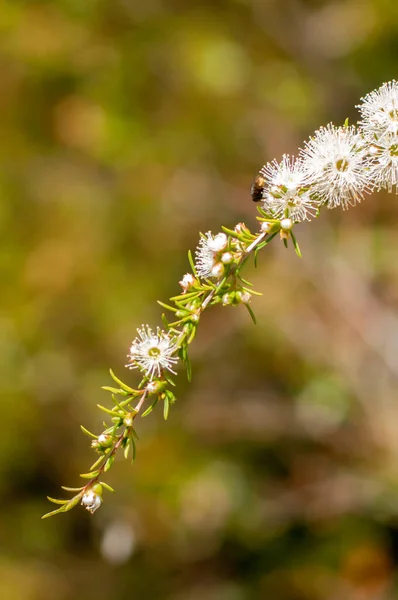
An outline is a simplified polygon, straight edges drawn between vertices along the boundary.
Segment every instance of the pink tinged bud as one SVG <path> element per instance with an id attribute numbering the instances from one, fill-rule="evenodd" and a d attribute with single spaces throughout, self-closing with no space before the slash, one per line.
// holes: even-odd
<path id="1" fill-rule="evenodd" d="M 251 295 L 250 293 L 246 291 L 242 291 L 241 293 L 240 291 L 240 301 L 245 304 L 249 303 L 251 299 Z"/>
<path id="2" fill-rule="evenodd" d="M 245 224 L 240 222 L 240 223 L 237 224 L 234 229 L 236 233 L 241 233 L 249 231 Z"/>
<path id="3" fill-rule="evenodd" d="M 196 279 L 195 278 L 192 274 L 188 273 L 184 275 L 182 279 L 179 283 L 183 289 L 183 293 L 185 293 L 196 283 Z"/>
<path id="4" fill-rule="evenodd" d="M 214 265 L 211 271 L 211 275 L 214 277 L 219 278 L 224 274 L 224 265 L 220 262 Z"/>

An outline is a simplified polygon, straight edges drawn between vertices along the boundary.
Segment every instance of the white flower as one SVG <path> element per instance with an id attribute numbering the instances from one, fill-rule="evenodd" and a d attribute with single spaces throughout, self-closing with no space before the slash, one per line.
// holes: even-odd
<path id="1" fill-rule="evenodd" d="M 102 504 L 102 499 L 100 495 L 96 493 L 92 490 L 89 490 L 83 495 L 81 503 L 92 515 Z"/>
<path id="2" fill-rule="evenodd" d="M 196 250 L 195 255 L 196 260 L 195 265 L 198 276 L 202 278 L 213 277 L 220 277 L 223 273 L 223 269 L 219 265 L 219 261 L 218 254 L 226 248 L 228 243 L 228 238 L 223 232 L 213 236 L 210 231 L 200 238 L 199 244 Z"/>
<path id="3" fill-rule="evenodd" d="M 182 293 L 184 294 L 196 283 L 196 279 L 195 278 L 191 273 L 188 273 L 183 276 L 181 281 L 178 282 L 181 286 L 183 291 Z"/>
<path id="4" fill-rule="evenodd" d="M 334 208 L 340 205 L 344 209 L 361 201 L 365 192 L 369 191 L 369 179 L 365 161 L 368 148 L 363 138 L 354 127 L 342 127 L 336 128 L 332 123 L 325 127 L 320 128 L 305 145 L 305 149 L 301 151 L 304 168 L 311 186 L 311 194 L 315 194 L 321 202 L 327 204 L 328 208 Z"/>
<path id="5" fill-rule="evenodd" d="M 151 328 L 144 324 L 141 329 L 137 329 L 138 335 L 132 343 L 129 355 L 130 363 L 126 366 L 129 368 L 139 368 L 145 371 L 147 376 L 151 379 L 155 376 L 159 377 L 164 368 L 174 373 L 171 366 L 178 362 L 178 358 L 174 355 L 178 347 L 175 341 L 171 338 L 169 334 L 158 328 L 156 332 L 152 332 Z"/>
<path id="6" fill-rule="evenodd" d="M 362 120 L 358 123 L 365 136 L 369 138 L 371 141 L 378 140 L 387 134 L 398 134 L 398 83 L 394 80 L 384 84 L 379 88 L 369 93 L 362 99 L 362 103 L 357 106 L 361 114 Z"/>
<path id="7" fill-rule="evenodd" d="M 319 201 L 310 196 L 308 182 L 300 160 L 296 160 L 292 157 L 284 155 L 280 164 L 275 160 L 263 167 L 260 172 L 266 178 L 266 184 L 264 194 L 264 209 L 272 218 L 290 218 L 293 222 L 297 222 L 307 220 L 316 215 L 319 205 Z"/>
<path id="8" fill-rule="evenodd" d="M 376 143 L 370 147 L 369 153 L 371 158 L 369 160 L 369 171 L 371 179 L 376 189 L 386 188 L 390 194 L 394 185 L 396 193 L 398 193 L 398 136 L 394 134 L 386 134 Z"/>

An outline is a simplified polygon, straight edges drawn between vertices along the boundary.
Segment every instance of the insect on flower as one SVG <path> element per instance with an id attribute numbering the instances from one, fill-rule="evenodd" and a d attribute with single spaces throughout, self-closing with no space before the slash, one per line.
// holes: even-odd
<path id="1" fill-rule="evenodd" d="M 260 172 L 255 178 L 251 186 L 251 191 L 250 191 L 252 199 L 254 202 L 258 202 L 263 199 L 263 194 L 265 187 L 265 179 L 264 177 Z"/>

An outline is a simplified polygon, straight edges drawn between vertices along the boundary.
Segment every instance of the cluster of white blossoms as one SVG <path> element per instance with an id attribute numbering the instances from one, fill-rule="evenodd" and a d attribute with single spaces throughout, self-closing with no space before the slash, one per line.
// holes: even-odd
<path id="1" fill-rule="evenodd" d="M 387 189 L 389 193 L 394 188 L 397 192 L 398 180 L 398 84 L 395 80 L 384 84 L 378 89 L 366 95 L 358 107 L 362 118 L 359 123 L 359 130 L 369 146 L 370 163 L 370 178 L 375 189 Z"/>
<path id="2" fill-rule="evenodd" d="M 284 155 L 280 164 L 275 160 L 265 165 L 260 172 L 266 180 L 266 186 L 263 193 L 264 209 L 272 218 L 280 219 L 289 218 L 294 222 L 306 220 L 316 215 L 320 203 L 319 200 L 310 194 L 310 189 L 302 161 L 298 159 Z"/>
<path id="3" fill-rule="evenodd" d="M 375 189 L 385 188 L 389 191 L 398 186 L 398 83 L 393 81 L 383 85 L 363 98 L 359 107 L 361 118 L 357 127 L 347 125 L 337 127 L 330 123 L 316 131 L 299 152 L 298 159 L 284 154 L 280 162 L 274 160 L 263 166 L 259 173 L 261 184 L 259 197 L 262 201 L 263 222 L 261 228 L 264 236 L 272 230 L 272 222 L 278 221 L 282 239 L 288 239 L 293 224 L 318 216 L 319 210 L 322 206 L 332 209 L 338 207 L 345 209 L 360 202 L 366 194 Z M 138 335 L 131 345 L 127 367 L 140 369 L 149 380 L 149 387 L 153 379 L 160 378 L 166 369 L 174 374 L 173 367 L 178 361 L 179 342 L 176 337 L 158 328 L 155 333 L 146 325 L 137 330 Z M 184 296 L 198 285 L 198 279 L 222 279 L 228 265 L 238 264 L 245 248 L 224 233 L 213 234 L 209 231 L 201 237 L 195 253 L 195 276 L 187 272 L 180 282 Z M 251 295 L 247 292 L 237 292 L 232 300 L 229 293 L 223 296 L 223 304 L 249 301 Z"/>
<path id="4" fill-rule="evenodd" d="M 360 202 L 366 194 L 381 188 L 398 191 L 398 83 L 393 81 L 383 85 L 363 98 L 359 107 L 361 118 L 357 126 L 336 127 L 332 124 L 322 127 L 306 142 L 296 158 L 286 155 L 263 166 L 251 186 L 252 200 L 263 203 L 259 208 L 260 231 L 253 233 L 242 223 L 238 223 L 233 230 L 223 227 L 223 232 L 213 235 L 210 231 L 200 237 L 194 260 L 189 252 L 189 257 L 192 273 L 186 273 L 179 282 L 183 292 L 169 299 L 172 304 L 158 303 L 173 314 L 173 323 L 163 314 L 164 330 L 158 327 L 154 332 L 147 324 L 137 329 L 137 335 L 130 347 L 127 368 L 140 370 L 143 379 L 135 390 L 110 373 L 118 388 L 105 386 L 103 389 L 111 393 L 115 406 L 111 409 L 98 405 L 101 410 L 112 417 L 111 424 L 104 423 L 104 430 L 99 436 L 82 427 L 83 432 L 91 438 L 91 446 L 99 456 L 88 472 L 81 475 L 82 479 L 90 479 L 86 485 L 78 488 L 63 487 L 66 491 L 79 492 L 69 500 L 48 498 L 60 507 L 46 514 L 44 518 L 70 510 L 79 502 L 92 514 L 101 506 L 103 489 L 114 490 L 100 478 L 110 469 L 119 450 L 123 450 L 126 459 L 131 449 L 135 460 L 135 432 L 134 423 L 149 395 L 153 401 L 140 416 L 147 416 L 158 402 L 162 403 L 164 419 L 168 418 L 170 404 L 175 402 L 176 398 L 170 387 L 175 385 L 168 373 L 175 374 L 174 367 L 180 361 L 186 368 L 188 381 L 192 372 L 187 350 L 195 337 L 202 313 L 207 307 L 218 304 L 235 306 L 244 304 L 254 323 L 256 320 L 250 304 L 252 294 L 259 294 L 241 274 L 242 267 L 251 254 L 256 262 L 257 255 L 278 233 L 286 248 L 290 242 L 299 257 L 301 253 L 293 229 L 295 223 L 317 217 L 321 207 L 346 209 Z"/>
<path id="5" fill-rule="evenodd" d="M 224 264 L 226 264 L 230 258 L 228 253 L 223 254 L 223 251 L 227 248 L 228 240 L 226 233 L 219 233 L 213 237 L 212 232 L 208 232 L 202 236 L 195 254 L 196 261 L 195 265 L 198 276 L 202 278 L 215 277 L 220 277 L 224 271 Z"/>
<path id="6" fill-rule="evenodd" d="M 126 366 L 129 368 L 139 368 L 151 380 L 156 376 L 158 378 L 165 369 L 175 374 L 172 368 L 178 361 L 178 357 L 175 355 L 178 349 L 178 345 L 175 339 L 169 334 L 159 328 L 154 333 L 148 325 L 143 325 L 142 328 L 137 329 L 138 336 L 133 340 L 128 356 L 129 362 Z"/>
<path id="7" fill-rule="evenodd" d="M 398 82 L 392 81 L 365 96 L 359 106 L 361 117 L 357 127 L 345 125 L 340 128 L 330 124 L 317 130 L 300 151 L 298 160 L 285 154 L 279 163 L 275 160 L 266 164 L 259 172 L 265 180 L 261 196 L 264 212 L 271 219 L 289 218 L 294 223 L 310 219 L 318 214 L 319 208 L 324 205 L 329 208 L 341 207 L 345 209 L 361 201 L 366 193 L 384 188 L 390 192 L 398 187 Z"/>

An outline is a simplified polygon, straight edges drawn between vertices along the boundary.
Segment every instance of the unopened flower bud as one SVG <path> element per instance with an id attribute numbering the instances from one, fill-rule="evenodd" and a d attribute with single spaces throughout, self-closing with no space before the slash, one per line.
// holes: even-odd
<path id="1" fill-rule="evenodd" d="M 112 436 L 111 436 L 107 434 L 101 434 L 98 438 L 98 443 L 102 446 L 110 446 L 112 443 Z"/>
<path id="2" fill-rule="evenodd" d="M 240 223 L 237 224 L 234 229 L 236 233 L 249 233 L 249 231 L 246 225 L 245 224 L 240 222 Z"/>
<path id="3" fill-rule="evenodd" d="M 237 291 L 236 294 L 236 300 L 237 302 L 246 304 L 250 302 L 251 298 L 251 294 L 248 292 L 244 290 L 242 291 Z"/>
<path id="4" fill-rule="evenodd" d="M 191 318 L 190 318 L 193 323 L 198 323 L 200 319 L 200 318 L 199 314 L 195 313 L 191 315 Z"/>
<path id="5" fill-rule="evenodd" d="M 195 278 L 192 274 L 188 273 L 183 276 L 182 281 L 178 281 L 181 286 L 183 290 L 183 294 L 184 294 L 196 283 L 196 279 Z"/>
<path id="6" fill-rule="evenodd" d="M 233 260 L 233 254 L 229 252 L 225 252 L 221 257 L 221 260 L 223 264 L 230 264 Z"/>
<path id="7" fill-rule="evenodd" d="M 232 304 L 235 298 L 235 293 L 233 292 L 228 292 L 230 293 L 225 293 L 222 298 L 222 304 L 225 306 Z"/>
<path id="8" fill-rule="evenodd" d="M 214 277 L 220 278 L 224 273 L 224 265 L 220 262 L 214 265 L 211 271 L 211 275 Z"/>
<path id="9" fill-rule="evenodd" d="M 263 233 L 267 233 L 271 230 L 272 226 L 272 224 L 267 222 L 263 222 L 261 225 L 261 230 Z"/>
<path id="10" fill-rule="evenodd" d="M 133 414 L 131 413 L 127 413 L 129 414 L 126 414 L 123 420 L 124 425 L 127 427 L 131 427 L 133 423 Z"/>
<path id="11" fill-rule="evenodd" d="M 284 231 L 290 231 L 292 228 L 293 224 L 291 219 L 287 218 L 283 219 L 282 219 L 280 223 L 281 229 Z"/>
<path id="12" fill-rule="evenodd" d="M 158 381 L 152 381 L 147 384 L 146 389 L 149 394 L 153 394 L 160 390 L 161 388 L 161 383 Z"/>

